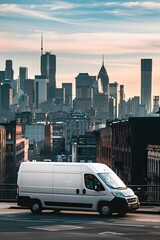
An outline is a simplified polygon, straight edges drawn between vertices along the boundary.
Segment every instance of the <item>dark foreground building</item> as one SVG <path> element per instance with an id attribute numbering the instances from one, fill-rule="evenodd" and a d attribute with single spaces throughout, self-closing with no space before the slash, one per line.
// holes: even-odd
<path id="1" fill-rule="evenodd" d="M 127 185 L 147 185 L 147 148 L 148 144 L 160 145 L 160 117 L 143 117 L 139 118 L 134 117 L 129 119 L 126 121 L 119 121 L 111 123 L 112 131 L 112 159 L 113 169 L 121 178 Z"/>
<path id="2" fill-rule="evenodd" d="M 25 159 L 25 148 L 26 142 L 25 138 L 22 137 L 22 128 L 21 124 L 16 123 L 16 121 L 12 121 L 9 123 L 1 123 L 1 125 L 5 128 L 6 136 L 6 148 L 5 165 L 6 172 L 5 175 L 5 182 L 15 184 L 17 180 L 17 174 L 20 163 L 24 161 Z"/>

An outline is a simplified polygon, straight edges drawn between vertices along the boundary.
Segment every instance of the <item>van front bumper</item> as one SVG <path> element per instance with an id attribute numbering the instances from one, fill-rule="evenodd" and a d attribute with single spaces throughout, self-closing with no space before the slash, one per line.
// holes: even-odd
<path id="1" fill-rule="evenodd" d="M 129 204 L 125 198 L 116 197 L 111 201 L 110 205 L 112 212 L 116 212 L 115 213 L 119 212 L 123 212 L 127 213 L 128 212 L 132 212 L 139 208 L 139 204 L 138 202 L 130 204 L 130 202 Z"/>

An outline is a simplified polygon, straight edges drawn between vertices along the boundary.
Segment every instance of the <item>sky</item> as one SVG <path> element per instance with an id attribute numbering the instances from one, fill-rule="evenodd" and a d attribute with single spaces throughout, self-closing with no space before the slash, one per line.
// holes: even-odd
<path id="1" fill-rule="evenodd" d="M 61 87 L 61 82 L 71 82 L 75 85 L 75 78 L 80 73 L 87 73 L 91 75 L 97 76 L 102 64 L 103 54 L 105 66 L 109 77 L 110 83 L 117 82 L 124 85 L 126 99 L 136 96 L 140 96 L 140 81 L 141 83 L 140 64 L 142 58 L 152 58 L 153 62 L 152 87 L 152 96 L 160 95 L 160 1 L 150 1 L 98 0 L 6 0 L 0 0 L 0 70 L 5 70 L 5 61 L 8 59 L 13 60 L 14 78 L 17 79 L 19 74 L 19 67 L 23 66 L 28 68 L 29 78 L 34 78 L 34 76 L 40 74 L 41 34 L 43 32 L 43 47 L 44 51 L 52 51 L 56 56 L 57 62 L 56 79 L 57 87 Z"/>

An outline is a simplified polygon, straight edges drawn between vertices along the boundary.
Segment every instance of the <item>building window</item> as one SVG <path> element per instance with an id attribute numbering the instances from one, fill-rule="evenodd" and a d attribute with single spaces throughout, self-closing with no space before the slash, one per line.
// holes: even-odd
<path id="1" fill-rule="evenodd" d="M 12 138 L 12 133 L 8 133 L 8 140 L 11 140 Z"/>
<path id="2" fill-rule="evenodd" d="M 79 148 L 78 151 L 78 155 L 81 156 L 85 156 L 86 154 L 86 149 L 84 148 Z"/>

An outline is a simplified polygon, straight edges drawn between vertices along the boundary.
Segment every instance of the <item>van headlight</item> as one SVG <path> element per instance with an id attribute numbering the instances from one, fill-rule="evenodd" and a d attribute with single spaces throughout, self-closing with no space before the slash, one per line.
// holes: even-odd
<path id="1" fill-rule="evenodd" d="M 112 194 L 116 197 L 124 197 L 123 193 L 121 192 L 112 192 Z"/>

